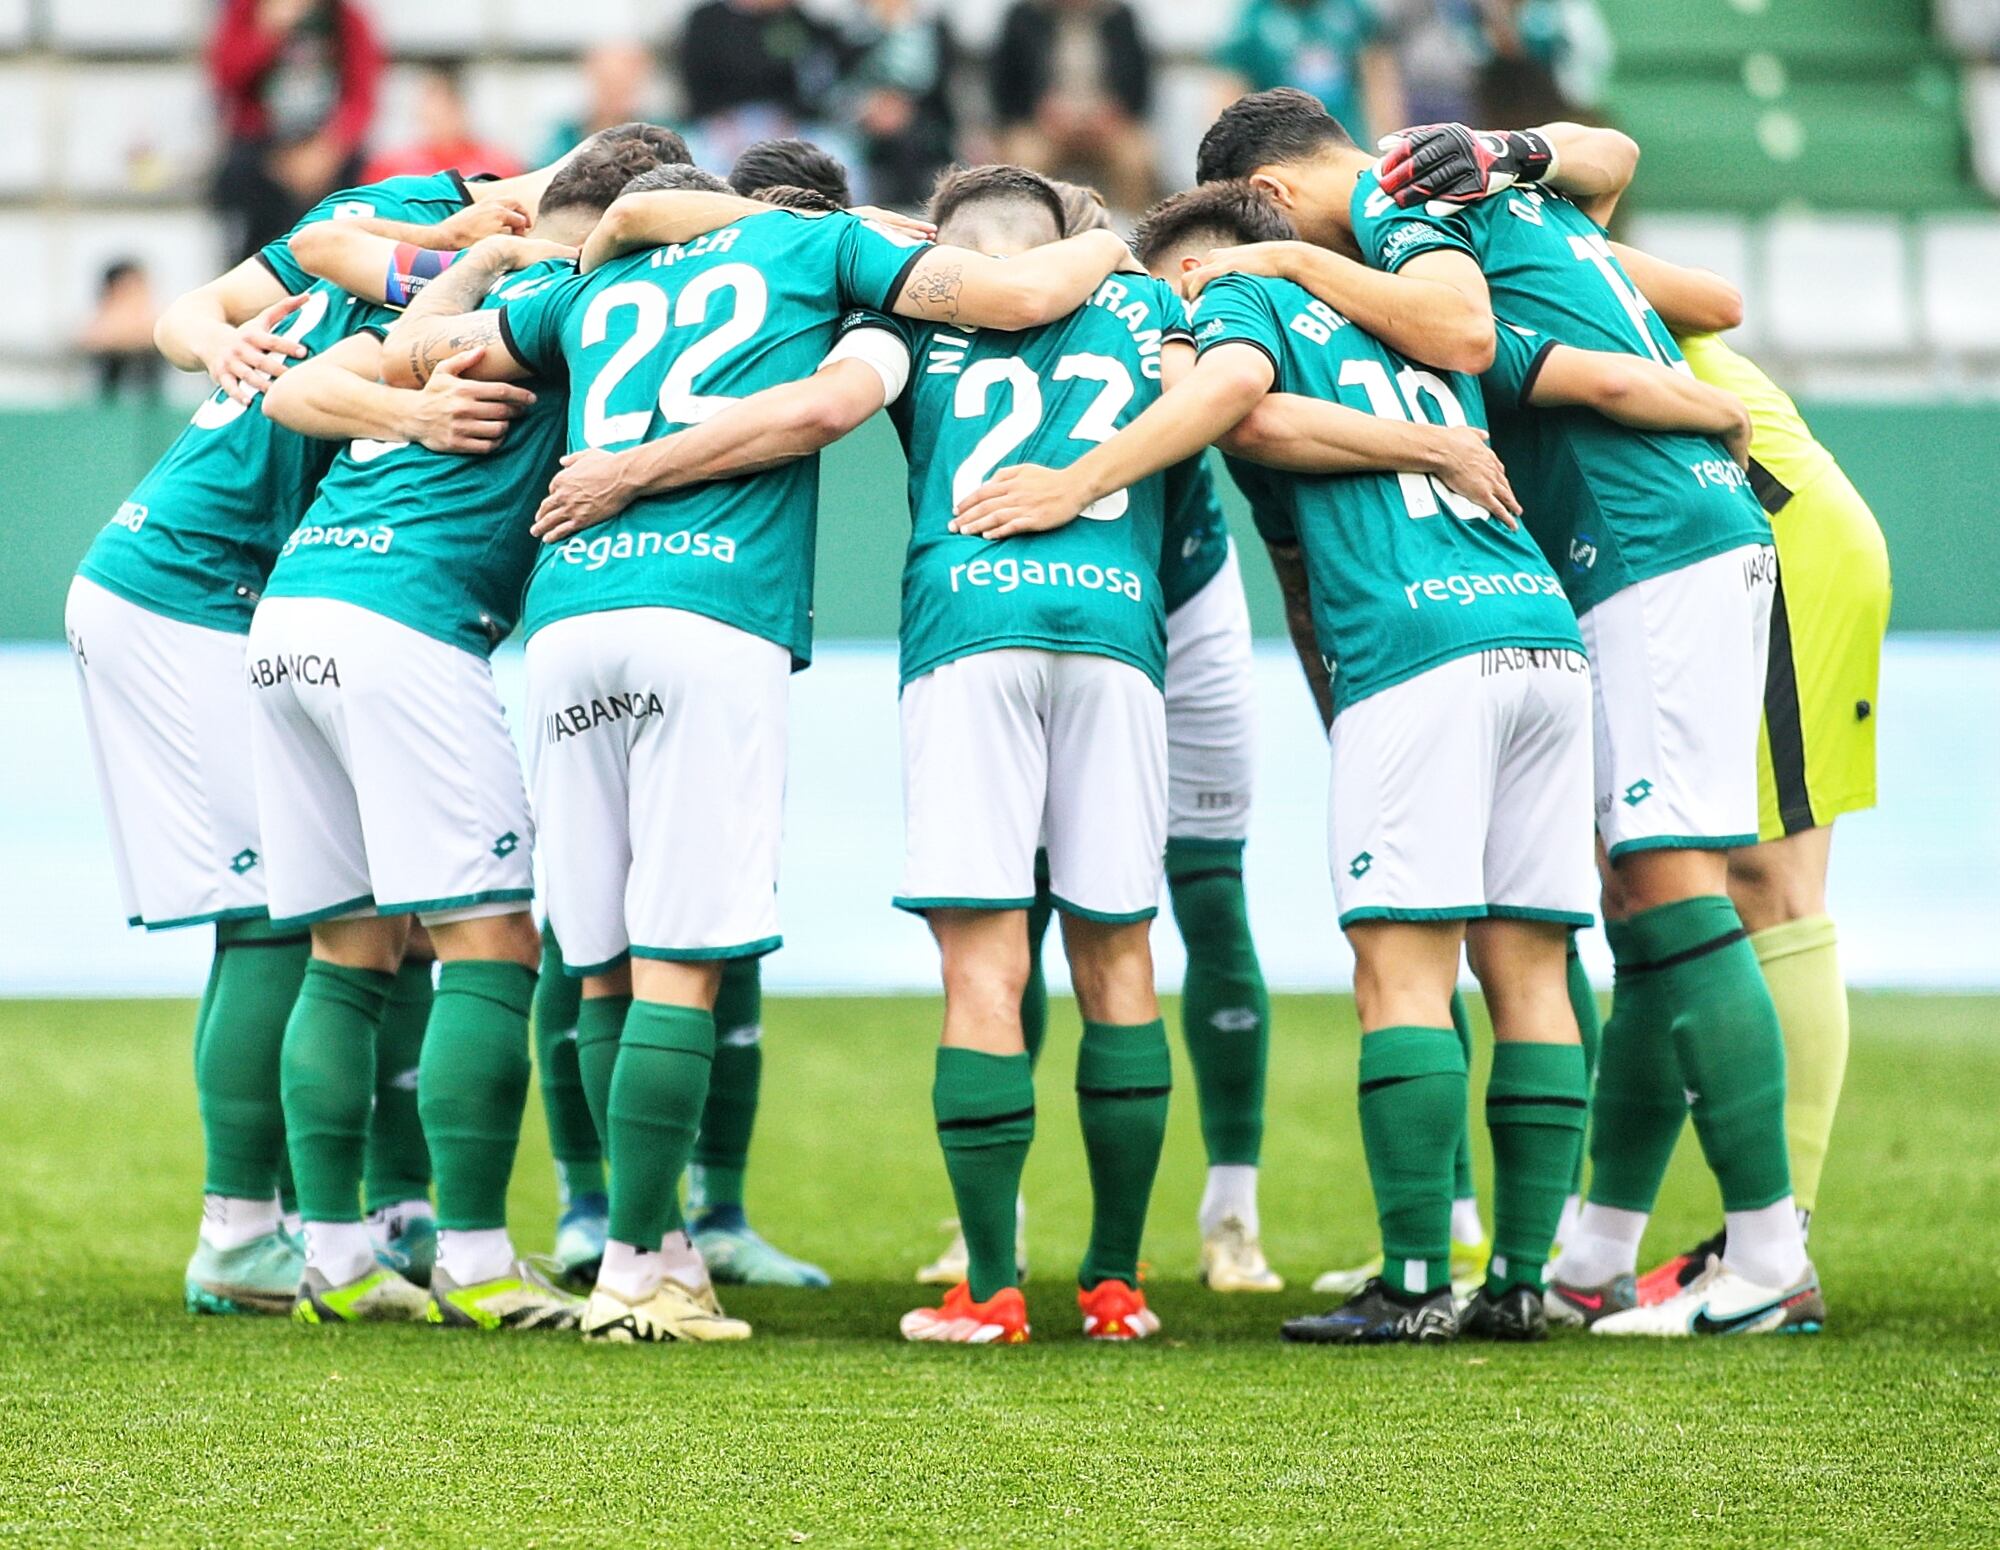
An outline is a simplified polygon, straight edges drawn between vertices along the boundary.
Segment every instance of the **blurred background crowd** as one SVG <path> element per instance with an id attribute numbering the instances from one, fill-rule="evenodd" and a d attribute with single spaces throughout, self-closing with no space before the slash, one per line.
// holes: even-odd
<path id="1" fill-rule="evenodd" d="M 331 188 L 439 166 L 504 174 L 551 159 L 589 130 L 638 116 L 682 126 L 704 164 L 724 167 L 751 140 L 795 133 L 821 142 L 851 166 L 856 200 L 915 206 L 945 164 L 1005 158 L 1095 184 L 1127 216 L 1191 178 L 1196 142 L 1216 109 L 1239 92 L 1289 84 L 1314 92 L 1364 140 L 1401 124 L 1454 118 L 1511 125 L 1572 116 L 1620 123 L 1648 150 L 1632 206 L 1654 247 L 1725 271 L 1750 291 L 1768 351 L 1916 384 L 1984 376 L 2000 340 L 2000 229 L 1986 213 L 2000 166 L 2000 0 L 1085 0 L 466 0 L 420 5 L 352 0 L 0 0 L 0 244 L 17 260 L 0 295 L 0 403 L 76 392 L 158 392 L 147 332 L 165 296 L 255 249 Z"/>

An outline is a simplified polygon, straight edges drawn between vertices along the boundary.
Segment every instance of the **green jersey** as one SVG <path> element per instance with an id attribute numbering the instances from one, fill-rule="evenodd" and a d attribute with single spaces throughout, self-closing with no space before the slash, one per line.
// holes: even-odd
<path id="1" fill-rule="evenodd" d="M 258 402 L 246 407 L 218 388 L 195 412 L 190 422 L 95 539 L 80 565 L 80 574 L 141 607 L 185 623 L 244 634 L 279 551 L 299 521 L 335 452 L 335 444 L 300 435 L 265 417 Z M 274 330 L 316 355 L 363 327 L 386 324 L 394 315 L 324 282 L 307 289 L 304 303 Z"/>
<path id="2" fill-rule="evenodd" d="M 1222 568 L 1228 556 L 1229 533 L 1212 472 L 1204 455 L 1198 455 L 1164 471 L 1165 527 L 1160 567 L 1164 612 L 1170 616 L 1206 586 Z"/>
<path id="3" fill-rule="evenodd" d="M 500 314 L 502 332 L 517 361 L 570 385 L 568 446 L 619 449 L 661 438 L 757 391 L 808 377 L 831 347 L 844 306 L 889 309 L 926 247 L 843 213 L 815 217 L 773 209 L 686 244 L 647 249 L 508 303 Z M 786 647 L 799 667 L 810 659 L 812 577 L 818 498 L 818 459 L 812 456 L 751 476 L 707 483 L 636 501 L 619 517 L 559 545 L 543 546 L 528 587 L 524 626 L 528 634 L 563 617 L 656 605 L 700 613 Z"/>
<path id="4" fill-rule="evenodd" d="M 955 502 L 1003 468 L 1021 463 L 1065 468 L 1129 423 L 1159 398 L 1162 342 L 1186 334 L 1185 307 L 1173 289 L 1151 277 L 1120 274 L 1105 280 L 1088 303 L 1055 323 L 1017 333 L 903 324 L 899 331 L 913 358 L 910 384 L 890 410 L 908 457 L 912 530 L 903 574 L 900 640 L 903 684 L 959 657 L 1011 646 L 1101 655 L 1129 663 L 1163 684 L 1165 649 L 1161 562 L 1165 525 L 1165 481 L 1157 477 L 1104 497 L 1063 528 L 997 542 L 949 532 Z"/>
<path id="5" fill-rule="evenodd" d="M 1710 436 L 1630 430 L 1589 409 L 1530 410 L 1525 401 L 1542 354 L 1553 344 L 1631 355 L 1686 369 L 1674 340 L 1612 254 L 1604 231 L 1568 198 L 1535 188 L 1509 191 L 1447 216 L 1397 208 L 1368 171 L 1358 181 L 1351 208 L 1357 240 L 1368 263 L 1393 272 L 1421 252 L 1462 251 L 1480 265 L 1501 327 L 1495 365 L 1486 378 L 1495 445 L 1523 507 L 1526 523 L 1559 575 L 1578 614 L 1626 587 L 1737 547 L 1771 541 L 1768 521 L 1723 445 Z"/>
<path id="6" fill-rule="evenodd" d="M 1266 539 L 1300 547 L 1307 568 L 1315 635 L 1332 679 L 1335 711 L 1448 661 L 1499 646 L 1581 650 L 1581 640 L 1560 584 L 1532 542 L 1425 475 L 1384 473 L 1321 476 L 1283 475 L 1259 469 L 1255 517 Z M 1478 383 L 1463 374 L 1435 372 L 1410 363 L 1292 282 L 1229 274 L 1205 289 L 1194 317 L 1198 350 L 1243 343 L 1263 351 L 1274 364 L 1274 391 L 1300 394 L 1394 420 L 1482 427 L 1484 414 Z"/>
<path id="7" fill-rule="evenodd" d="M 439 453 L 414 443 L 356 440 L 341 449 L 320 484 L 318 497 L 286 541 L 264 595 L 330 598 L 355 604 L 473 653 L 486 656 L 511 632 L 540 545 L 529 531 L 534 514 L 560 464 L 566 436 L 567 404 L 562 384 L 531 383 L 536 400 L 489 454 Z M 575 275 L 573 261 L 547 261 L 504 279 L 483 302 L 491 310 Z"/>
<path id="8" fill-rule="evenodd" d="M 428 225 L 440 222 L 474 202 L 466 179 L 454 170 L 432 174 L 393 177 L 371 185 L 340 190 L 325 196 L 299 219 L 292 232 L 321 220 L 372 218 Z M 292 295 L 314 283 L 290 254 L 287 235 L 261 247 L 256 257 Z"/>

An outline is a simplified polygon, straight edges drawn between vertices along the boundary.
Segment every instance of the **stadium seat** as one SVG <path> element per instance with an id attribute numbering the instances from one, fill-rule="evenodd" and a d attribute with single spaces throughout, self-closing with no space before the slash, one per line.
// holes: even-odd
<path id="1" fill-rule="evenodd" d="M 14 50 L 24 48 L 29 42 L 33 28 L 29 0 L 0 0 L 0 49 Z"/>
<path id="2" fill-rule="evenodd" d="M 509 49 L 530 54 L 571 52 L 600 42 L 664 35 L 663 8 L 658 0 L 564 0 L 553 4 L 546 0 L 495 0 L 495 21 L 499 37 Z"/>
<path id="3" fill-rule="evenodd" d="M 0 211 L 0 251 L 8 255 L 6 284 L 0 287 L 0 351 L 10 356 L 50 354 L 61 348 L 65 337 L 56 320 L 55 277 L 61 261 L 58 219 L 40 212 Z"/>
<path id="4" fill-rule="evenodd" d="M 1938 219 L 1925 225 L 1919 238 L 1921 326 L 1925 345 L 1949 355 L 2000 355 L 2000 223 L 2000 217 Z"/>
<path id="5" fill-rule="evenodd" d="M 106 65 L 78 65 L 58 79 L 63 123 L 56 140 L 57 183 L 73 194 L 89 198 L 186 197 L 201 190 L 216 151 L 216 123 L 207 83 L 193 65 Z"/>
<path id="6" fill-rule="evenodd" d="M 1763 323 L 1763 296 L 1759 289 L 1753 229 L 1745 219 L 1727 214 L 1703 215 L 1654 215 L 1637 215 L 1619 236 L 1631 245 L 1660 258 L 1678 264 L 1711 270 L 1732 282 L 1745 296 L 1745 323 L 1732 337 L 1751 347 L 1758 341 Z"/>
<path id="7" fill-rule="evenodd" d="M 1669 73 L 1684 78 L 1698 69 L 1733 71 L 1746 54 L 1763 53 L 1825 69 L 1850 69 L 1866 75 L 1923 58 L 1929 49 L 1928 0 L 1674 0 L 1599 0 L 1599 6 L 1618 44 L 1620 72 Z"/>
<path id="8" fill-rule="evenodd" d="M 18 195 L 39 192 L 50 182 L 54 99 L 53 84 L 46 69 L 34 63 L 17 62 L 0 65 L 0 195 Z"/>
<path id="9" fill-rule="evenodd" d="M 472 120 L 479 133 L 514 153 L 526 166 L 538 165 L 558 124 L 582 112 L 585 86 L 576 68 L 566 64 L 493 65 L 478 66 L 468 73 L 467 94 Z M 671 114 L 661 121 L 673 123 Z"/>
<path id="10" fill-rule="evenodd" d="M 451 4 L 413 5 L 391 3 L 387 0 L 363 0 L 384 46 L 392 56 L 465 56 L 481 54 L 490 43 L 492 5 L 489 0 L 454 0 Z"/>
<path id="11" fill-rule="evenodd" d="M 61 338 L 72 337 L 89 315 L 104 268 L 120 258 L 137 258 L 147 266 L 155 296 L 163 302 L 206 281 L 222 270 L 226 257 L 219 229 L 207 214 L 192 210 L 170 212 L 137 208 L 95 210 L 70 216 L 65 223 L 53 310 Z"/>
<path id="12" fill-rule="evenodd" d="M 1952 50 L 1964 58 L 2000 58 L 2000 0 L 1937 0 L 1937 20 L 1939 33 Z"/>
<path id="13" fill-rule="evenodd" d="M 198 52 L 205 40 L 212 6 L 197 0 L 44 0 L 48 40 L 58 48 L 66 51 L 126 54 L 153 53 L 173 54 Z"/>
<path id="14" fill-rule="evenodd" d="M 1876 217 L 1779 217 L 1771 222 L 1766 238 L 1763 293 L 1771 343 L 1789 355 L 1882 356 L 1909 350 L 1916 338 L 1907 238 L 1899 220 Z"/>
<path id="15" fill-rule="evenodd" d="M 1967 112 L 1974 169 L 1980 184 L 1990 196 L 2000 197 L 2000 66 L 1988 66 L 1968 73 Z"/>

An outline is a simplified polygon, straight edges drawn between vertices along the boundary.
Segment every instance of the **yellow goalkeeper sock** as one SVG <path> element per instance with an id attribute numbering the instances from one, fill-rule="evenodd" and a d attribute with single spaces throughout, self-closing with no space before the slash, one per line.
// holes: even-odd
<path id="1" fill-rule="evenodd" d="M 1750 938 L 1777 1010 L 1783 1033 L 1787 1070 L 1786 1126 L 1794 1193 L 1798 1206 L 1809 1213 L 1813 1208 L 1842 1086 L 1849 1048 L 1849 1010 L 1847 992 L 1839 964 L 1835 921 L 1820 914 L 1758 931 Z"/>

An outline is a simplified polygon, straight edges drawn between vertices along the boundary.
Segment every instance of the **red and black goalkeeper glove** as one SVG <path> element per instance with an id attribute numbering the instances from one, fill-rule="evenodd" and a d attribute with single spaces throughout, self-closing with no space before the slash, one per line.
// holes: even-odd
<path id="1" fill-rule="evenodd" d="M 1445 214 L 1516 185 L 1539 181 L 1556 168 L 1556 153 L 1545 137 L 1535 132 L 1474 130 L 1458 123 L 1417 126 L 1383 138 L 1377 146 L 1386 153 L 1378 165 L 1379 183 L 1401 209 L 1423 204 L 1434 213 Z"/>

